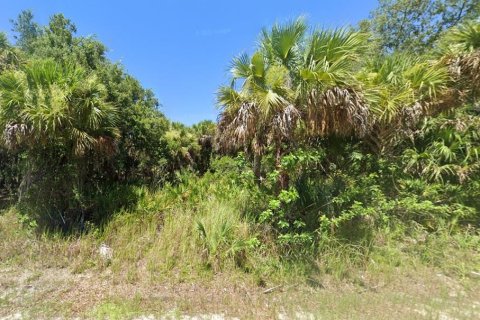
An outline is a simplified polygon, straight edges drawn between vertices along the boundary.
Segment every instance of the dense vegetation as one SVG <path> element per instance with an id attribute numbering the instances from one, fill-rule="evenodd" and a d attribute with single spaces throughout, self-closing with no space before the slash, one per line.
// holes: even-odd
<path id="1" fill-rule="evenodd" d="M 169 121 L 159 110 L 159 102 L 118 64 L 107 60 L 105 46 L 93 37 L 76 37 L 76 26 L 61 14 L 52 16 L 47 26 L 37 26 L 30 11 L 23 11 L 13 23 L 17 43 L 10 45 L 5 34 L 0 34 L 0 201 L 4 207 L 14 205 L 3 221 L 9 221 L 14 211 L 26 229 L 38 236 L 45 232 L 89 239 L 95 243 L 106 242 L 117 251 L 112 265 L 119 268 L 127 261 L 145 260 L 150 271 L 177 269 L 192 271 L 191 266 L 217 271 L 232 268 L 256 274 L 261 285 L 264 276 L 293 265 L 308 273 L 312 267 L 343 276 L 349 267 L 360 267 L 372 259 L 399 263 L 402 253 L 422 256 L 422 261 L 441 266 L 455 257 L 455 247 L 478 250 L 480 221 L 480 23 L 477 19 L 480 9 L 476 1 L 381 1 L 381 7 L 357 27 L 332 30 L 312 28 L 301 18 L 264 29 L 253 54 L 242 54 L 232 59 L 230 85 L 218 88 L 219 122 L 205 121 L 191 127 Z M 479 266 L 478 259 L 449 265 L 457 271 L 468 272 Z M 92 268 L 91 250 L 85 249 L 75 268 Z M 15 243 L 18 234 L 9 233 L 6 226 L 0 227 L 6 238 Z M 13 259 L 17 252 L 4 250 L 1 259 Z M 416 246 L 401 247 L 409 238 Z"/>
<path id="2" fill-rule="evenodd" d="M 125 73 L 120 65 L 111 62 L 105 57 L 106 47 L 94 38 L 75 37 L 76 26 L 61 14 L 52 16 L 48 26 L 40 27 L 33 21 L 33 16 L 28 10 L 20 14 L 14 25 L 17 36 L 17 46 L 10 46 L 2 34 L 1 87 L 2 167 L 1 188 L 14 197 L 27 213 L 41 220 L 43 225 L 68 228 L 81 226 L 85 220 L 100 221 L 113 208 L 103 208 L 101 202 L 113 193 L 117 193 L 115 207 L 120 208 L 123 200 L 130 201 L 128 186 L 135 185 L 161 186 L 164 182 L 175 180 L 174 171 L 188 167 L 201 172 L 208 166 L 209 146 L 204 136 L 212 135 L 214 123 L 205 122 L 191 128 L 167 120 L 158 110 L 158 103 L 151 91 L 143 89 L 136 79 Z"/>

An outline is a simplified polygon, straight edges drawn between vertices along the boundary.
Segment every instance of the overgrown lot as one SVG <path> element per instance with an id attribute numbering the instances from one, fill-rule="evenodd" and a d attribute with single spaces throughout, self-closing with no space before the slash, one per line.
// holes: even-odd
<path id="1" fill-rule="evenodd" d="M 413 6 L 411 1 L 382 1 L 372 17 L 356 26 L 332 30 L 312 27 L 302 17 L 263 29 L 252 52 L 233 57 L 228 82 L 217 91 L 218 122 L 204 121 L 190 127 L 170 121 L 161 112 L 153 92 L 146 89 L 118 64 L 107 59 L 105 46 L 94 37 L 77 37 L 75 24 L 60 13 L 52 16 L 47 26 L 37 25 L 30 11 L 23 11 L 13 23 L 16 44 L 11 44 L 3 32 L 0 39 L 0 319 L 71 317 L 90 318 L 180 317 L 301 318 L 399 318 L 470 319 L 480 317 L 480 113 L 478 96 L 480 85 L 480 6 L 474 1 L 435 1 Z M 411 21 L 398 25 L 403 14 L 412 11 Z"/>

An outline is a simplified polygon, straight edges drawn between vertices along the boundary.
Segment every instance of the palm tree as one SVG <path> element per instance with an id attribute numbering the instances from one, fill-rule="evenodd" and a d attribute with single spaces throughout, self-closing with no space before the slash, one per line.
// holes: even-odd
<path id="1" fill-rule="evenodd" d="M 368 102 L 372 115 L 371 122 L 372 128 L 365 140 L 373 152 L 380 153 L 391 152 L 397 143 L 412 134 L 420 120 L 427 116 L 443 111 L 454 106 L 458 98 L 453 90 L 448 89 L 448 84 L 450 79 L 447 68 L 441 63 L 418 57 L 414 57 L 404 54 L 394 54 L 383 57 L 377 57 L 369 61 L 363 70 L 359 73 L 358 77 L 362 82 L 364 95 Z"/>
<path id="2" fill-rule="evenodd" d="M 2 134 L 1 143 L 11 150 L 25 151 L 27 164 L 22 175 L 19 192 L 19 201 L 23 200 L 23 195 L 27 195 L 35 201 L 41 201 L 38 207 L 43 207 L 49 216 L 53 207 L 59 214 L 63 225 L 67 225 L 64 215 L 77 191 L 81 193 L 88 177 L 89 165 L 116 152 L 116 141 L 119 135 L 116 125 L 116 108 L 106 101 L 106 91 L 94 74 L 89 74 L 83 69 L 75 65 L 60 65 L 50 60 L 44 61 L 31 61 L 17 70 L 7 71 L 0 75 L 0 126 Z M 33 197 L 31 190 L 37 190 Z"/>
<path id="3" fill-rule="evenodd" d="M 345 136 L 364 136 L 368 131 L 369 110 L 366 101 L 360 91 L 360 84 L 354 75 L 359 67 L 359 63 L 368 48 L 366 35 L 361 33 L 346 29 L 339 29 L 335 30 L 316 30 L 307 40 L 303 63 L 299 72 L 301 76 L 301 93 L 300 98 L 306 114 L 305 119 L 310 135 L 323 137 L 332 135 Z"/>
<path id="4" fill-rule="evenodd" d="M 19 70 L 5 72 L 0 77 L 0 128 L 2 128 L 4 144 L 10 148 L 21 147 L 31 150 L 61 144 L 68 150 L 71 155 L 82 156 L 89 150 L 95 149 L 100 151 L 113 152 L 114 142 L 118 135 L 118 131 L 115 126 L 116 114 L 116 108 L 105 101 L 106 92 L 95 76 L 89 74 L 83 69 L 74 65 L 61 66 L 50 60 L 29 62 Z"/>
<path id="5" fill-rule="evenodd" d="M 480 20 L 469 22 L 451 29 L 439 42 L 438 48 L 438 53 L 449 66 L 450 71 L 457 84 L 457 87 L 464 92 L 473 104 L 477 103 L 480 85 Z"/>
<path id="6" fill-rule="evenodd" d="M 252 154 L 255 175 L 260 178 L 262 157 L 270 144 L 274 146 L 276 167 L 280 170 L 279 186 L 284 189 L 288 184 L 288 176 L 281 169 L 281 157 L 294 141 L 298 141 L 302 135 L 317 136 L 364 134 L 367 128 L 368 109 L 357 90 L 353 75 L 359 58 L 366 47 L 364 34 L 347 30 L 315 31 L 307 37 L 306 32 L 307 26 L 302 18 L 292 22 L 274 25 L 271 30 L 263 30 L 258 48 L 251 58 L 246 53 L 234 59 L 232 65 L 232 81 L 230 86 L 220 87 L 218 94 L 218 103 L 222 107 L 218 122 L 217 142 L 221 149 L 233 151 L 243 147 L 247 154 Z"/>
<path id="7" fill-rule="evenodd" d="M 432 56 L 414 57 L 410 55 L 395 53 L 387 56 L 377 57 L 371 60 L 360 73 L 359 78 L 363 84 L 363 90 L 373 113 L 372 122 L 372 129 L 366 140 L 372 150 L 378 153 L 391 152 L 396 145 L 406 137 L 413 138 L 416 129 L 421 120 L 428 116 L 433 116 L 443 112 L 462 107 L 465 102 L 476 102 L 477 91 L 480 86 L 480 22 L 471 22 L 451 29 L 438 43 L 436 51 Z"/>
<path id="8" fill-rule="evenodd" d="M 465 114 L 464 110 L 457 110 L 448 118 L 442 117 L 432 118 L 428 119 L 422 129 L 422 135 L 416 142 L 415 146 L 406 150 L 403 155 L 406 165 L 404 170 L 428 178 L 426 179 L 442 182 L 446 179 L 450 180 L 455 179 L 462 183 L 475 176 L 480 171 L 480 136 L 478 132 L 478 128 L 480 124 L 480 119 L 475 116 Z"/>
<path id="9" fill-rule="evenodd" d="M 471 114 L 471 105 L 475 106 L 480 84 L 480 25 L 478 21 L 464 24 L 451 29 L 438 42 L 435 54 L 440 61 L 445 64 L 453 81 L 449 91 L 455 93 L 454 98 L 448 105 L 450 109 L 455 108 L 450 112 L 439 117 L 428 119 L 423 127 L 412 148 L 407 149 L 404 153 L 404 157 L 406 164 L 405 171 L 428 177 L 428 179 L 439 181 L 456 179 L 461 183 L 473 177 L 480 171 L 480 137 L 478 133 L 479 117 Z"/>
<path id="10" fill-rule="evenodd" d="M 475 51 L 480 48 L 480 20 L 468 22 L 453 28 L 446 33 L 443 38 L 439 40 L 439 45 L 440 53 L 444 55 L 447 54 L 455 54 L 470 53 Z"/>
<path id="11" fill-rule="evenodd" d="M 253 154 L 254 170 L 256 177 L 260 179 L 261 170 L 260 166 L 263 155 L 269 145 L 274 144 L 276 152 L 276 164 L 279 168 L 282 151 L 282 144 L 289 142 L 293 137 L 300 111 L 294 103 L 296 96 L 294 73 L 299 55 L 299 45 L 307 27 L 301 19 L 284 26 L 275 25 L 270 33 L 264 30 L 260 48 L 251 58 L 246 53 L 234 59 L 232 65 L 232 85 L 227 87 L 221 87 L 218 94 L 218 102 L 223 108 L 218 125 L 218 143 L 224 150 L 235 149 L 243 146 L 248 154 Z M 236 91 L 236 84 L 241 80 L 240 89 Z"/>
<path id="12" fill-rule="evenodd" d="M 19 64 L 21 52 L 17 48 L 13 47 L 8 43 L 7 36 L 3 33 L 0 32 L 0 72 L 3 72 L 4 70 L 11 69 Z"/>

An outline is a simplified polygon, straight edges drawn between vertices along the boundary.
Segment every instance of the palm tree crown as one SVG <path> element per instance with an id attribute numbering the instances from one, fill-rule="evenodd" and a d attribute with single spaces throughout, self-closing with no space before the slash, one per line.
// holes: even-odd
<path id="1" fill-rule="evenodd" d="M 274 25 L 271 30 L 263 30 L 258 49 L 251 57 L 246 54 L 241 55 L 234 59 L 232 65 L 232 84 L 219 89 L 218 102 L 222 109 L 219 119 L 219 139 L 222 145 L 232 147 L 250 147 L 249 142 L 257 147 L 264 142 L 273 141 L 281 142 L 288 141 L 296 133 L 296 129 L 304 128 L 309 135 L 327 136 L 334 134 L 345 135 L 354 134 L 363 135 L 366 131 L 369 111 L 362 96 L 358 93 L 354 73 L 358 69 L 357 64 L 366 48 L 366 35 L 348 29 L 328 30 L 315 30 L 307 36 L 307 24 L 301 18 L 292 22 Z"/>
<path id="2" fill-rule="evenodd" d="M 73 64 L 62 66 L 50 60 L 30 62 L 19 70 L 6 72 L 0 76 L 0 126 L 3 130 L 4 143 L 10 147 L 25 146 L 30 149 L 61 143 L 72 151 L 74 155 L 81 155 L 90 149 L 95 149 L 112 152 L 113 142 L 118 135 L 118 131 L 115 126 L 116 108 L 105 101 L 105 90 L 94 75 L 87 74 L 85 70 Z"/>

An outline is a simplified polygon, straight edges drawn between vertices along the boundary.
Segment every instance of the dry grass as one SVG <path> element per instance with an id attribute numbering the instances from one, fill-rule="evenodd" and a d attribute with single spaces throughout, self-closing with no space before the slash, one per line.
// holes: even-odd
<path id="1" fill-rule="evenodd" d="M 235 194 L 237 202 L 228 199 L 229 205 L 213 196 L 200 204 L 182 205 L 160 194 L 148 199 L 143 199 L 137 211 L 119 214 L 110 221 L 102 232 L 94 231 L 82 236 L 62 237 L 56 234 L 36 234 L 14 209 L 0 214 L 0 319 L 5 320 L 19 312 L 25 319 L 51 318 L 122 319 L 146 315 L 179 317 L 184 315 L 217 314 L 244 319 L 319 318 L 326 319 L 386 319 L 436 319 L 440 318 L 469 319 L 480 317 L 480 279 L 473 278 L 471 270 L 480 270 L 480 256 L 475 248 L 476 238 L 445 236 L 422 242 L 407 239 L 403 242 L 385 238 L 367 250 L 335 244 L 325 247 L 315 262 L 283 261 L 273 245 L 246 249 L 238 245 L 258 233 L 240 214 L 245 199 Z M 113 260 L 105 261 L 97 251 L 102 242 L 113 248 Z M 199 223 L 204 227 L 203 237 L 198 227 Z M 243 262 L 238 264 L 238 251 Z M 276 288 L 270 293 L 263 293 L 270 288 Z"/>
<path id="2" fill-rule="evenodd" d="M 113 273 L 109 271 L 75 274 L 66 269 L 23 270 L 2 267 L 0 271 L 0 284 L 2 294 L 0 298 L 0 319 L 19 312 L 26 319 L 65 317 L 123 319 L 146 315 L 162 316 L 166 314 L 183 315 L 216 314 L 244 319 L 279 319 L 283 315 L 289 318 L 310 317 L 326 319 L 365 319 L 384 319 L 388 318 L 403 319 L 471 319 L 480 317 L 480 282 L 472 279 L 453 279 L 431 269 L 420 268 L 409 272 L 400 270 L 392 279 L 377 275 L 374 279 L 367 280 L 361 285 L 338 281 L 326 276 L 308 283 L 286 284 L 265 295 L 265 289 L 244 281 L 243 276 L 228 274 L 218 274 L 212 279 L 189 282 L 153 282 L 139 278 L 134 284 L 117 280 Z M 366 280 L 369 275 L 362 275 Z M 376 284 L 371 286 L 370 281 Z"/>

